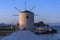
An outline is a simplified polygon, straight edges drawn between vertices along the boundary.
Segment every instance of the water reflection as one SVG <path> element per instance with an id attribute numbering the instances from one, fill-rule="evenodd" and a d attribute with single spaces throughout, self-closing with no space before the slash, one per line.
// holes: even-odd
<path id="1" fill-rule="evenodd" d="M 39 35 L 39 38 L 43 40 L 60 40 L 60 34 L 43 34 Z"/>

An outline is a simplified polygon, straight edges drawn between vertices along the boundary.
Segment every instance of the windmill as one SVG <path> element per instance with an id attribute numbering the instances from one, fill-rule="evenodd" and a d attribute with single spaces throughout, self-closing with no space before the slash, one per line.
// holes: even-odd
<path id="1" fill-rule="evenodd" d="M 25 1 L 25 11 L 22 11 L 17 8 L 18 7 L 14 7 L 18 12 L 19 10 L 19 15 L 12 15 L 15 16 L 19 16 L 19 26 L 20 30 L 25 30 L 23 29 L 32 30 L 34 29 L 34 13 L 32 12 L 30 12 L 36 7 L 34 6 L 30 9 L 31 11 L 28 10 L 27 11 L 26 4 L 26 0 Z"/>

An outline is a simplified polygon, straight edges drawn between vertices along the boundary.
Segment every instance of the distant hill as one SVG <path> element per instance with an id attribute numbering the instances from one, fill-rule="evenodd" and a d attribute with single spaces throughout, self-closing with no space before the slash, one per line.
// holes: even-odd
<path id="1" fill-rule="evenodd" d="M 42 21 L 41 21 L 37 23 L 34 23 L 35 26 L 48 26 L 50 25 L 46 24 Z"/>

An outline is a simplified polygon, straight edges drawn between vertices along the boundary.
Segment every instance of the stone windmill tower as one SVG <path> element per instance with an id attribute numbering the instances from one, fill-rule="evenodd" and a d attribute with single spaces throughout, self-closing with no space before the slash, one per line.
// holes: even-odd
<path id="1" fill-rule="evenodd" d="M 19 16 L 19 23 L 18 21 L 19 25 L 19 29 L 21 30 L 25 30 L 25 29 L 29 30 L 33 30 L 34 28 L 34 13 L 26 9 L 26 0 L 25 3 L 25 11 L 21 11 L 17 8 L 15 6 L 15 10 L 16 9 L 20 12 L 18 16 Z M 34 9 L 35 6 L 34 5 L 31 9 L 31 10 Z"/>
<path id="2" fill-rule="evenodd" d="M 26 10 L 24 12 L 23 10 L 20 14 L 19 12 L 19 25 L 20 29 L 31 29 L 31 31 L 34 27 L 34 13 L 30 11 Z"/>

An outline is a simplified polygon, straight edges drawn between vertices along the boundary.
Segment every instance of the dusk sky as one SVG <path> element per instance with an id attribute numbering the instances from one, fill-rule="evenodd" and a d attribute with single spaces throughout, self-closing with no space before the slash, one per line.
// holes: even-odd
<path id="1" fill-rule="evenodd" d="M 26 9 L 29 10 L 35 5 L 36 7 L 31 11 L 38 15 L 39 16 L 35 16 L 35 22 L 43 21 L 47 23 L 60 23 L 60 0 L 26 0 L 27 5 L 26 3 L 27 6 Z M 11 23 L 10 24 L 12 23 L 13 24 L 18 22 L 18 16 L 12 16 L 16 14 L 18 15 L 19 13 L 19 11 L 18 11 L 13 7 L 16 7 L 22 11 L 26 10 L 25 9 L 25 0 L 0 0 L 0 23 L 9 23 L 7 24 Z"/>

